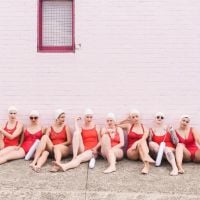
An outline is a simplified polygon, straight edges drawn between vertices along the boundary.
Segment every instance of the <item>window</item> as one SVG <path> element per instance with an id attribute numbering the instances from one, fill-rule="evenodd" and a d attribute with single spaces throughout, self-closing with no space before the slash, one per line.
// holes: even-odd
<path id="1" fill-rule="evenodd" d="M 75 47 L 74 34 L 74 0 L 39 0 L 38 7 L 38 51 L 45 52 L 74 52 Z"/>

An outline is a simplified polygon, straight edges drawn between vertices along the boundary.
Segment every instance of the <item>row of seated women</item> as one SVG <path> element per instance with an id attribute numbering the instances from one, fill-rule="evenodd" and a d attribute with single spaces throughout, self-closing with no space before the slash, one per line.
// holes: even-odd
<path id="1" fill-rule="evenodd" d="M 30 166 L 34 171 L 39 172 L 49 156 L 54 157 L 50 171 L 52 172 L 63 171 L 78 167 L 81 163 L 89 161 L 90 168 L 94 167 L 96 158 L 100 155 L 108 161 L 108 166 L 103 173 L 110 173 L 116 171 L 116 161 L 121 160 L 126 153 L 127 158 L 134 161 L 141 160 L 144 165 L 141 174 L 149 174 L 149 168 L 151 163 L 155 163 L 156 154 L 158 153 L 161 142 L 165 142 L 164 155 L 165 159 L 169 162 L 172 168 L 170 175 L 174 176 L 179 174 L 183 174 L 184 170 L 182 164 L 183 161 L 189 161 L 200 162 L 200 149 L 198 145 L 200 144 L 200 138 L 199 134 L 194 128 L 190 127 L 190 116 L 186 115 L 181 116 L 179 127 L 173 132 L 165 125 L 164 120 L 165 117 L 163 113 L 156 113 L 153 127 L 148 129 L 142 124 L 139 111 L 135 110 L 131 111 L 126 119 L 117 122 L 114 113 L 108 113 L 105 127 L 101 129 L 94 123 L 93 117 L 94 115 L 91 109 L 85 110 L 83 117 L 75 117 L 75 132 L 71 134 L 70 129 L 65 123 L 65 112 L 59 108 L 55 112 L 55 120 L 50 128 L 44 129 L 39 122 L 39 112 L 35 110 L 31 111 L 29 116 L 30 120 L 30 124 L 26 127 L 17 119 L 17 109 L 12 105 L 8 110 L 8 120 L 0 130 L 0 164 L 6 163 L 7 161 L 24 158 L 27 153 L 36 140 L 39 138 L 40 142 L 37 148 Z M 73 155 L 72 160 L 66 163 L 62 163 L 61 159 L 66 157 L 71 154 Z M 81 127 L 79 121 L 82 121 Z M 124 147 L 127 142 L 126 149 Z"/>

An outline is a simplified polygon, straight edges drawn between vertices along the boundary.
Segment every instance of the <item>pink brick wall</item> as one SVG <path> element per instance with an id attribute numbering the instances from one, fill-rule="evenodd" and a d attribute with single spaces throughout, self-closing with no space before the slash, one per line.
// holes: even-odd
<path id="1" fill-rule="evenodd" d="M 75 4 L 76 10 L 76 44 L 81 43 L 81 48 L 74 53 L 37 53 L 37 0 L 7 0 L 1 2 L 0 11 L 0 103 L 0 121 L 4 121 L 6 117 L 6 109 L 12 103 L 20 109 L 20 117 L 25 120 L 28 112 L 32 109 L 37 109 L 41 112 L 43 122 L 49 124 L 52 119 L 52 111 L 59 107 L 64 108 L 70 117 L 74 114 L 79 113 L 86 107 L 92 107 L 96 113 L 97 121 L 101 123 L 105 115 L 109 111 L 115 112 L 118 118 L 122 118 L 131 108 L 137 108 L 143 113 L 144 124 L 150 124 L 153 112 L 162 111 L 167 114 L 169 122 L 177 122 L 180 114 L 185 113 L 192 115 L 194 125 L 200 128 L 200 89 L 199 85 L 200 75 L 200 0 L 166 0 L 162 1 L 152 0 L 108 0 L 104 1 L 96 0 L 76 0 Z"/>

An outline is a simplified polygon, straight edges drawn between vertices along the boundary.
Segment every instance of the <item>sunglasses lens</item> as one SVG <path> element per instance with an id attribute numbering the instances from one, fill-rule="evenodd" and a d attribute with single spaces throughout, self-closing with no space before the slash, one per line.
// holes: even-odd
<path id="1" fill-rule="evenodd" d="M 39 118 L 37 117 L 30 117 L 31 120 L 35 119 L 36 120 Z"/>
<path id="2" fill-rule="evenodd" d="M 164 117 L 162 116 L 158 116 L 155 118 L 160 119 L 162 119 L 163 121 Z"/>

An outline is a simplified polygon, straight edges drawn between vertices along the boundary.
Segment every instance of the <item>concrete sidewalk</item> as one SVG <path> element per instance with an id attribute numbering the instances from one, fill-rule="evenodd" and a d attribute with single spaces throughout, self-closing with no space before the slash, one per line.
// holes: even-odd
<path id="1" fill-rule="evenodd" d="M 99 159 L 94 169 L 88 169 L 88 164 L 86 163 L 82 164 L 79 168 L 67 171 L 68 172 L 51 173 L 48 171 L 50 167 L 50 159 L 47 165 L 38 173 L 33 172 L 29 167 L 29 161 L 20 160 L 11 162 L 0 166 L 0 200 L 18 200 L 25 199 L 60 200 L 66 199 L 69 200 L 148 200 L 169 200 L 173 199 L 178 200 L 200 200 L 200 165 L 192 163 L 188 163 L 184 165 L 186 173 L 185 174 L 174 177 L 169 176 L 170 166 L 166 163 L 161 167 L 157 168 L 153 166 L 151 167 L 149 175 L 141 175 L 140 173 L 143 163 L 130 161 L 125 159 L 117 164 L 117 172 L 110 174 L 103 174 L 102 172 L 106 166 L 106 161 Z"/>

